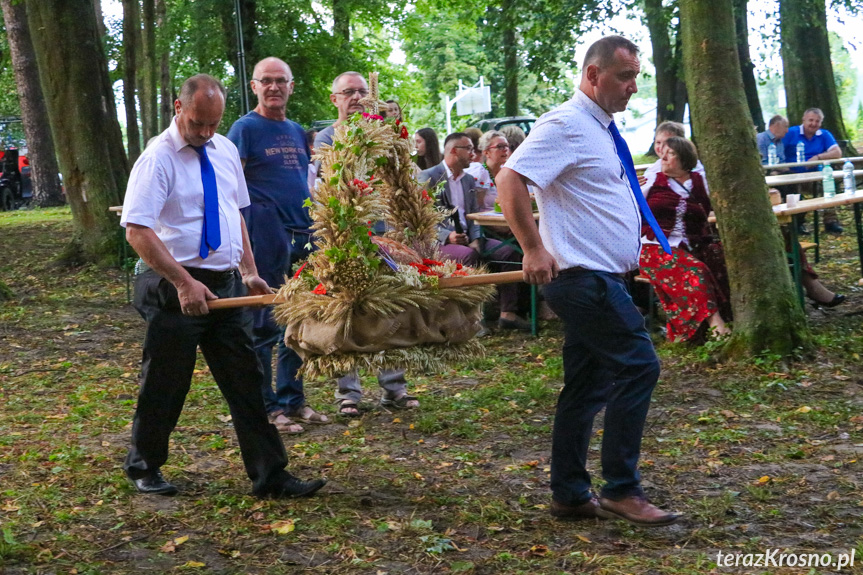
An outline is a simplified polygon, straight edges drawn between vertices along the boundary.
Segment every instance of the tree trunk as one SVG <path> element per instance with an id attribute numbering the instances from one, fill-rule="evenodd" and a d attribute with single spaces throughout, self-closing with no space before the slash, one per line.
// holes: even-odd
<path id="1" fill-rule="evenodd" d="M 747 14 L 748 0 L 733 0 L 737 50 L 742 72 L 743 85 L 749 110 L 757 132 L 763 132 L 765 128 L 763 113 L 760 103 L 754 71 L 755 67 L 751 60 L 749 44 L 748 16 Z"/>
<path id="2" fill-rule="evenodd" d="M 836 88 L 827 33 L 825 0 L 780 0 L 780 13 L 781 52 L 787 103 L 787 117 L 792 125 L 801 123 L 804 110 L 813 107 L 820 108 L 824 114 L 823 127 L 830 131 L 837 140 L 850 140 L 843 121 Z"/>
<path id="3" fill-rule="evenodd" d="M 519 112 L 519 96 L 518 92 L 519 82 L 518 49 L 515 24 L 516 15 L 512 0 L 502 0 L 501 5 L 500 21 L 499 23 L 502 28 L 502 46 L 504 70 L 505 115 L 510 116 L 517 116 Z"/>
<path id="4" fill-rule="evenodd" d="M 143 0 L 142 18 L 143 26 L 142 44 L 143 52 L 143 62 L 142 71 L 143 82 L 141 92 L 142 123 L 145 143 L 158 133 L 157 69 L 155 24 L 155 0 Z"/>
<path id="5" fill-rule="evenodd" d="M 128 176 L 128 169 L 109 76 L 106 57 L 97 30 L 97 24 L 91 0 L 40 0 L 27 3 L 29 22 L 48 114 L 66 187 L 67 200 L 71 206 L 75 233 L 67 248 L 66 259 L 71 262 L 106 262 L 116 256 L 118 218 L 107 208 L 121 203 Z"/>
<path id="6" fill-rule="evenodd" d="M 139 7 L 138 0 L 123 0 L 123 50 L 124 58 L 123 81 L 123 89 L 129 159 L 132 164 L 136 161 L 141 152 L 141 141 L 138 120 L 136 98 L 137 50 L 140 34 Z"/>
<path id="7" fill-rule="evenodd" d="M 676 38 L 673 50 L 669 33 L 670 13 L 668 9 L 662 7 L 662 0 L 643 0 L 646 24 L 648 28 L 652 47 L 654 65 L 656 72 L 657 107 L 656 116 L 656 126 L 665 121 L 683 122 L 686 105 L 686 86 L 681 77 L 680 52 L 680 38 Z M 647 154 L 654 155 L 652 142 Z"/>
<path id="8" fill-rule="evenodd" d="M 107 31 L 104 22 L 104 18 L 102 9 L 101 4 L 101 0 L 93 0 L 93 5 L 94 11 L 96 18 L 97 28 L 97 32 L 100 38 L 103 42 L 107 35 Z"/>
<path id="9" fill-rule="evenodd" d="M 333 33 L 335 38 L 341 41 L 343 47 L 349 47 L 350 43 L 350 9 L 349 0 L 333 0 Z"/>
<path id="10" fill-rule="evenodd" d="M 39 76 L 30 30 L 28 25 L 26 5 L 21 1 L 13 4 L 13 0 L 2 0 L 2 8 L 11 55 L 23 124 L 28 145 L 28 158 L 30 163 L 33 188 L 33 201 L 38 207 L 61 206 L 63 202 L 58 174 L 59 170 Z"/>
<path id="11" fill-rule="evenodd" d="M 172 81 L 170 73 L 169 61 L 170 51 L 168 42 L 165 39 L 164 46 L 160 47 L 160 116 L 159 132 L 161 132 L 167 129 L 170 125 L 173 115 Z M 160 30 L 164 30 L 167 23 L 166 18 L 166 9 L 165 0 L 157 0 L 156 5 L 156 10 L 157 26 Z"/>
<path id="12" fill-rule="evenodd" d="M 226 41 L 225 45 L 227 58 L 232 64 L 235 70 L 239 71 L 242 65 L 247 70 L 261 59 L 255 49 L 255 40 L 258 34 L 257 29 L 257 0 L 239 0 L 240 12 L 242 22 L 243 40 L 242 49 L 243 53 L 242 58 L 238 51 L 236 19 L 233 2 L 223 2 L 222 25 Z M 242 95 L 239 99 L 239 115 L 243 115 L 249 111 L 243 107 L 245 100 Z M 245 90 L 248 95 L 250 76 L 246 75 L 247 81 L 244 86 L 237 86 L 238 91 Z M 238 85 L 241 77 L 238 71 L 235 75 Z M 229 94 L 229 103 L 232 99 Z"/>
<path id="13" fill-rule="evenodd" d="M 797 348 L 810 346 L 811 338 L 793 288 L 779 228 L 772 212 L 746 103 L 736 45 L 732 0 L 681 0 L 680 7 L 685 69 L 693 121 L 701 138 L 700 150 L 713 192 L 711 197 L 721 232 L 732 292 L 732 306 L 735 317 L 733 335 L 726 349 L 732 356 L 755 355 L 768 350 L 786 357 Z"/>

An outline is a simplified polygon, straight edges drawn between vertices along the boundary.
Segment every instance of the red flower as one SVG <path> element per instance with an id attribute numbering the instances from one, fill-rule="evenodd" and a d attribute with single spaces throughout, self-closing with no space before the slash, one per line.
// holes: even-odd
<path id="1" fill-rule="evenodd" d="M 429 202 L 432 200 L 431 199 L 426 190 L 424 188 L 422 191 L 422 197 L 425 202 Z"/>
<path id="2" fill-rule="evenodd" d="M 327 292 L 325 286 L 321 283 L 320 283 L 314 288 L 313 293 L 314 293 L 318 295 L 325 295 Z"/>
<path id="3" fill-rule="evenodd" d="M 301 273 L 308 263 L 308 261 L 307 261 L 303 263 L 303 264 L 297 271 L 294 275 L 293 278 L 295 279 L 300 277 Z"/>
<path id="4" fill-rule="evenodd" d="M 443 265 L 443 262 L 438 261 L 425 258 L 422 261 L 422 263 L 428 266 L 439 266 Z"/>
<path id="5" fill-rule="evenodd" d="M 458 270 L 452 272 L 451 276 L 463 276 L 465 277 L 469 275 L 467 272 L 463 271 L 458 271 Z"/>
<path id="6" fill-rule="evenodd" d="M 402 139 L 408 139 L 409 135 L 409 133 L 406 127 L 405 126 L 401 126 L 400 137 Z"/>
<path id="7" fill-rule="evenodd" d="M 456 263 L 456 270 L 462 270 L 464 266 L 460 263 Z"/>
<path id="8" fill-rule="evenodd" d="M 419 272 L 423 274 L 427 274 L 430 270 L 428 266 L 421 264 L 413 262 L 410 262 L 409 265 L 416 268 Z"/>
<path id="9" fill-rule="evenodd" d="M 695 276 L 694 276 L 689 279 L 689 284 L 694 287 L 696 287 L 700 285 L 700 283 L 697 277 Z"/>
<path id="10" fill-rule="evenodd" d="M 379 120 L 383 121 L 384 119 L 382 116 L 374 114 L 364 113 L 362 115 L 363 118 L 373 120 Z"/>

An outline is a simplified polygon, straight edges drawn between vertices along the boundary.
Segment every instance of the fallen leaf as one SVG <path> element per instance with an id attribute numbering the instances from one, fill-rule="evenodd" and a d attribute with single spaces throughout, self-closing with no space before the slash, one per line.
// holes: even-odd
<path id="1" fill-rule="evenodd" d="M 771 477 L 768 475 L 764 475 L 758 479 L 756 483 L 759 484 L 765 484 L 771 481 Z"/>
<path id="2" fill-rule="evenodd" d="M 840 498 L 840 494 L 836 491 L 832 491 L 827 495 L 827 499 L 831 501 L 835 500 Z"/>
<path id="3" fill-rule="evenodd" d="M 808 413 L 813 410 L 812 409 L 812 408 L 808 406 L 803 406 L 796 410 L 796 412 L 801 413 Z"/>
<path id="4" fill-rule="evenodd" d="M 583 542 L 588 543 L 592 543 L 592 541 L 588 538 L 584 536 L 580 535 L 576 535 L 577 539 L 578 539 Z"/>
<path id="5" fill-rule="evenodd" d="M 177 548 L 189 540 L 189 536 L 181 536 L 168 541 L 159 550 L 165 553 L 171 553 L 175 552 Z"/>
<path id="6" fill-rule="evenodd" d="M 272 523 L 269 527 L 271 531 L 283 535 L 285 535 L 295 530 L 295 522 L 291 519 L 287 520 L 282 520 Z"/>
<path id="7" fill-rule="evenodd" d="M 549 553 L 549 548 L 545 545 L 535 545 L 530 548 L 530 554 L 537 556 L 543 556 Z"/>
<path id="8" fill-rule="evenodd" d="M 232 417 L 229 413 L 229 415 L 216 415 L 217 419 L 225 423 L 232 421 Z"/>
<path id="9" fill-rule="evenodd" d="M 205 563 L 194 561 L 189 561 L 182 566 L 184 568 L 194 568 L 196 569 L 205 567 L 206 565 Z"/>
<path id="10" fill-rule="evenodd" d="M 417 472 L 413 472 L 413 476 L 417 479 L 422 481 L 424 478 L 422 475 Z"/>

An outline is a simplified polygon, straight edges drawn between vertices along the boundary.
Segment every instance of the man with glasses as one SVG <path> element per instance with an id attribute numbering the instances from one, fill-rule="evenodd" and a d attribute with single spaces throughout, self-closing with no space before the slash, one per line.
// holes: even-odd
<path id="1" fill-rule="evenodd" d="M 502 244 L 499 240 L 480 238 L 480 227 L 472 220 L 467 219 L 465 215 L 481 211 L 477 196 L 478 189 L 475 178 L 465 171 L 471 164 L 474 147 L 469 137 L 460 131 L 447 136 L 444 142 L 444 160 L 438 165 L 421 172 L 417 179 L 431 189 L 443 184 L 437 195 L 437 201 L 444 209 L 452 212 L 451 218 L 440 226 L 439 233 L 442 254 L 448 258 L 473 267 L 486 260 L 492 261 L 491 268 L 495 271 L 515 271 L 520 269 L 520 256 L 511 246 Z M 518 316 L 519 284 L 503 284 L 498 287 L 501 314 L 498 324 L 500 328 L 530 331 L 531 324 Z M 495 263 L 500 261 L 513 262 L 509 264 Z"/>
<path id="2" fill-rule="evenodd" d="M 349 71 L 341 74 L 333 81 L 330 99 L 338 111 L 338 120 L 332 125 L 319 132 L 314 142 L 314 148 L 319 150 L 321 145 L 332 145 L 336 127 L 342 124 L 353 114 L 366 112 L 360 100 L 368 95 L 368 86 L 363 76 L 357 72 Z M 380 402 L 383 407 L 398 409 L 414 409 L 420 406 L 417 398 L 408 394 L 406 390 L 405 370 L 381 370 L 378 374 L 378 384 L 384 390 Z M 363 392 L 357 370 L 337 379 L 337 390 L 335 394 L 339 415 L 346 417 L 360 417 L 359 406 Z"/>
<path id="3" fill-rule="evenodd" d="M 294 263 L 308 256 L 312 221 L 303 203 L 310 197 L 308 185 L 308 168 L 311 155 L 302 126 L 286 118 L 286 106 L 294 85 L 290 67 L 280 59 L 269 57 L 255 65 L 251 87 L 258 99 L 256 108 L 235 122 L 227 136 L 238 148 L 252 204 L 243 210 L 257 267 L 262 278 L 273 288 L 282 286 Z M 254 309 L 253 335 L 255 350 L 264 370 L 263 393 L 269 419 L 281 433 L 297 434 L 305 430 L 291 418 L 307 423 L 328 423 L 327 417 L 306 406 L 302 380 L 296 376 L 302 359 L 284 344 L 282 330 L 274 321 L 271 307 Z M 277 344 L 276 390 L 272 388 L 272 351 Z"/>

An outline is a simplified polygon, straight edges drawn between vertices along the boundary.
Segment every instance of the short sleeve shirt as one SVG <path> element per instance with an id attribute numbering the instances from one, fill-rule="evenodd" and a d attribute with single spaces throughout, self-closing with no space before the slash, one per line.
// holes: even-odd
<path id="1" fill-rule="evenodd" d="M 627 272 L 637 268 L 641 249 L 640 232 L 641 220 L 637 204 L 608 127 L 613 118 L 582 92 L 578 89 L 572 99 L 542 116 L 505 166 L 522 175 L 538 188 L 535 195 L 540 215 L 539 230 L 544 246 L 555 259 L 561 269 L 576 267 L 615 273 Z"/>
<path id="2" fill-rule="evenodd" d="M 203 224 L 204 204 L 203 187 L 199 155 L 180 135 L 175 119 L 169 128 L 147 147 L 134 165 L 128 182 L 120 224 L 125 227 L 130 223 L 152 228 L 172 256 L 182 266 L 222 271 L 237 268 L 243 254 L 243 244 L 240 209 L 250 204 L 249 197 L 237 149 L 231 141 L 217 133 L 206 143 L 207 153 L 216 175 L 221 243 L 218 249 L 210 252 L 206 260 L 199 256 Z"/>
<path id="3" fill-rule="evenodd" d="M 802 125 L 791 127 L 782 142 L 785 148 L 785 157 L 790 160 L 793 158 L 796 162 L 796 153 L 797 144 L 802 141 L 805 147 L 805 158 L 808 162 L 813 156 L 823 153 L 835 145 L 837 145 L 835 138 L 827 129 L 818 129 L 811 139 L 806 137 Z M 794 171 L 815 171 L 816 167 L 807 168 L 795 168 Z"/>
<path id="4" fill-rule="evenodd" d="M 226 136 L 236 145 L 241 159 L 245 160 L 244 171 L 251 201 L 255 203 L 267 203 L 275 206 L 286 229 L 298 232 L 308 232 L 312 224 L 307 208 L 302 205 L 310 196 L 308 182 L 310 152 L 303 129 L 295 122 L 288 120 L 279 121 L 266 118 L 252 111 L 235 122 Z"/>
<path id="5" fill-rule="evenodd" d="M 767 165 L 769 157 L 769 147 L 770 143 L 775 143 L 778 162 L 776 163 L 786 163 L 786 152 L 784 142 L 780 139 L 776 139 L 769 128 L 762 132 L 757 134 L 756 139 L 757 144 L 763 165 Z"/>

